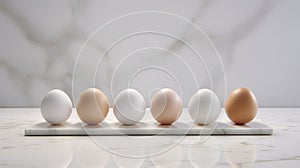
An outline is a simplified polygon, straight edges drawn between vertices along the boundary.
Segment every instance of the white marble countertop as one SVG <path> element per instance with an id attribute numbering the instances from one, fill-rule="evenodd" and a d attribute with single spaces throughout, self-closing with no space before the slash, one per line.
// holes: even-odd
<path id="1" fill-rule="evenodd" d="M 300 163 L 300 147 L 299 143 L 300 135 L 300 109 L 296 108 L 283 108 L 269 109 L 271 108 L 260 109 L 256 119 L 269 125 L 275 130 L 272 136 L 189 136 L 182 137 L 176 136 L 79 136 L 24 136 L 24 129 L 29 127 L 33 124 L 42 120 L 39 109 L 26 108 L 26 109 L 2 109 L 0 111 L 0 167 L 109 167 L 265 167 L 294 167 Z M 77 118 L 74 112 L 71 118 Z"/>

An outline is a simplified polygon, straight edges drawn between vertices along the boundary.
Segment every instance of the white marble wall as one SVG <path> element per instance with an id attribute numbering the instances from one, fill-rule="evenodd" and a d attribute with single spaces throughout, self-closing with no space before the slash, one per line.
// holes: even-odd
<path id="1" fill-rule="evenodd" d="M 147 101 L 155 89 L 163 87 L 170 87 L 181 93 L 185 105 L 193 92 L 200 88 L 209 87 L 216 91 L 222 101 L 229 92 L 238 87 L 248 87 L 253 90 L 261 107 L 300 107 L 300 79 L 298 73 L 300 69 L 300 49 L 299 45 L 300 33 L 300 12 L 299 7 L 300 1 L 294 0 L 251 0 L 243 1 L 235 0 L 219 1 L 215 0 L 189 1 L 148 1 L 144 0 L 128 1 L 109 1 L 47 0 L 43 1 L 31 0 L 20 1 L 16 0 L 0 1 L 0 107 L 38 107 L 44 94 L 56 87 L 64 90 L 72 97 L 75 104 L 82 89 L 95 86 L 105 92 L 112 103 L 113 98 L 120 90 L 129 86 L 138 89 L 145 97 Z M 201 27 L 211 40 L 220 54 L 221 62 L 203 34 L 197 32 L 194 26 L 174 15 L 182 16 Z M 95 33 L 84 48 L 79 52 L 89 36 L 97 29 L 106 23 L 120 16 L 124 17 L 112 22 Z M 99 61 L 109 46 L 127 35 L 143 31 L 149 32 L 133 35 L 119 42 Z M 192 49 L 167 34 L 177 37 L 193 46 L 201 54 L 202 62 L 195 54 Z M 157 12 L 140 13 L 126 17 L 123 15 L 143 11 L 161 11 Z M 149 33 L 153 31 L 161 33 Z"/>

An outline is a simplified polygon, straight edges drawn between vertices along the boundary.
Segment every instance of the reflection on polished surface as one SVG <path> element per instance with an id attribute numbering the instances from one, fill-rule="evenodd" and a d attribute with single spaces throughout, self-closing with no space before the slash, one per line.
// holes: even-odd
<path id="1" fill-rule="evenodd" d="M 13 167 L 48 167 L 51 163 L 51 167 L 67 167 L 71 161 L 73 156 L 73 152 L 71 146 L 64 142 L 53 142 L 45 143 L 37 141 L 33 142 L 27 141 L 19 142 L 15 146 L 10 143 L 16 143 L 16 141 L 11 141 L 9 142 L 1 142 L 0 153 L 0 167 L 6 166 Z"/>
<path id="2" fill-rule="evenodd" d="M 300 149 L 299 143 L 300 133 L 300 117 L 299 113 L 300 109 L 260 109 L 259 119 L 274 128 L 275 132 L 272 136 L 212 136 L 208 137 L 190 136 L 183 137 L 182 141 L 177 141 L 181 138 L 177 136 L 160 136 L 156 137 L 142 136 L 133 136 L 125 138 L 125 136 L 96 136 L 92 137 L 84 136 L 24 136 L 24 129 L 41 120 L 39 113 L 39 109 L 0 109 L 0 167 L 73 167 L 144 167 L 182 167 L 186 168 L 199 167 L 294 167 L 299 163 Z"/>
<path id="3" fill-rule="evenodd" d="M 79 146 L 77 152 L 76 150 L 76 155 L 79 161 L 79 162 L 82 167 L 90 168 L 94 168 L 105 167 L 110 158 L 110 153 L 104 150 L 100 147 L 98 146 L 90 140 L 88 139 L 89 140 L 82 141 Z"/>
<path id="4" fill-rule="evenodd" d="M 197 141 L 189 147 L 188 154 L 189 159 L 193 166 L 197 168 L 204 167 L 208 168 L 210 167 L 214 167 L 217 163 L 219 160 L 221 148 L 220 147 L 214 140 L 209 140 L 203 143 Z"/>
<path id="5" fill-rule="evenodd" d="M 113 156 L 115 163 L 116 163 L 118 167 L 127 168 L 136 168 L 140 167 L 143 163 L 144 162 L 144 158 L 137 158 L 127 157 L 115 155 Z"/>
<path id="6" fill-rule="evenodd" d="M 177 145 L 172 148 L 171 149 L 164 152 L 163 152 L 151 157 L 151 159 L 153 163 L 156 167 L 171 168 L 178 167 L 182 159 L 183 155 L 183 147 L 181 145 Z"/>
<path id="7" fill-rule="evenodd" d="M 237 141 L 233 141 L 226 144 L 225 145 L 224 150 L 223 148 L 225 158 L 228 163 L 232 168 L 245 167 L 251 167 L 251 165 L 255 162 L 256 158 L 257 150 L 256 144 L 253 144 L 253 142 L 246 141 L 242 141 L 236 140 Z"/>

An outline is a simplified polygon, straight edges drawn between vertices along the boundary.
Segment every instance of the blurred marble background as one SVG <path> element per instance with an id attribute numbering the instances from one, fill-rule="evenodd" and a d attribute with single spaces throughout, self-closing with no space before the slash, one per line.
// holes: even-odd
<path id="1" fill-rule="evenodd" d="M 75 104 L 79 94 L 84 89 L 90 87 L 96 87 L 102 90 L 109 98 L 111 105 L 115 95 L 122 89 L 129 87 L 135 88 L 143 94 L 147 102 L 156 89 L 166 87 L 172 88 L 180 94 L 185 105 L 196 90 L 204 87 L 213 89 L 223 102 L 225 96 L 234 89 L 238 87 L 249 87 L 255 94 L 261 107 L 300 107 L 300 79 L 298 73 L 300 69 L 300 49 L 299 45 L 300 33 L 300 12 L 299 7 L 300 1 L 294 0 L 264 0 L 258 1 L 248 0 L 244 1 L 234 0 L 221 1 L 213 0 L 173 1 L 175 0 L 161 1 L 157 0 L 113 1 L 47 0 L 43 1 L 33 0 L 0 0 L 0 107 L 38 107 L 43 96 L 51 89 L 58 88 L 67 92 L 73 99 Z M 216 48 L 218 53 L 214 49 L 205 35 L 207 35 Z M 206 34 L 197 30 L 195 25 L 201 28 Z M 193 49 L 200 52 L 198 56 Z M 153 11 L 144 13 L 142 11 Z M 196 25 L 191 24 L 188 20 Z"/>

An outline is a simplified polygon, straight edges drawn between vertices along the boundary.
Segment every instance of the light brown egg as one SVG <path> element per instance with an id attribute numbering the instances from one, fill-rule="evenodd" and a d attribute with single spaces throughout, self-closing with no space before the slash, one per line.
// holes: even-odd
<path id="1" fill-rule="evenodd" d="M 82 92 L 79 98 L 78 102 L 76 106 L 77 113 L 80 119 L 84 122 L 90 125 L 94 125 L 99 123 L 103 121 L 107 115 L 109 110 L 109 102 L 107 98 L 104 93 L 97 89 L 93 88 L 89 88 Z"/>
<path id="2" fill-rule="evenodd" d="M 227 98 L 225 102 L 225 109 L 226 113 L 230 120 L 237 124 L 243 125 L 253 120 L 257 113 L 258 109 L 258 107 L 256 99 L 254 95 L 249 89 L 245 88 L 239 88 L 235 90 L 227 97 Z"/>
<path id="3" fill-rule="evenodd" d="M 150 109 L 152 115 L 159 123 L 168 125 L 171 124 L 177 120 L 181 114 L 182 110 L 182 102 L 180 97 L 176 92 L 171 89 L 167 88 L 163 88 L 165 89 L 161 89 L 155 93 L 152 99 Z"/>

